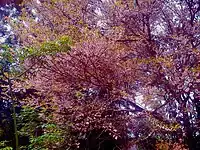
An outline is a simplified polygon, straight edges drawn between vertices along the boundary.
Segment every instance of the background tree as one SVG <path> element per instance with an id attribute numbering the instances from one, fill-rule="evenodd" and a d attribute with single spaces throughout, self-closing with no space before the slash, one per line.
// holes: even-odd
<path id="1" fill-rule="evenodd" d="M 0 59 L 1 57 L 0 64 L 0 101 L 1 105 L 0 109 L 1 115 L 0 114 L 1 139 L 0 137 L 1 143 L 1 148 L 10 149 L 18 149 L 22 146 L 25 146 L 29 144 L 31 135 L 32 133 L 29 132 L 29 135 L 25 134 L 21 134 L 22 130 L 25 126 L 25 121 L 23 114 L 20 115 L 21 111 L 24 111 L 24 105 L 22 109 L 23 104 L 22 99 L 28 98 L 32 97 L 32 93 L 35 97 L 36 95 L 34 89 L 26 89 L 26 87 L 21 87 L 19 88 L 15 85 L 19 85 L 19 81 L 24 81 L 24 78 L 19 78 L 25 74 L 20 62 L 24 59 L 25 55 L 22 55 L 20 49 L 19 50 L 20 45 L 15 34 L 14 34 L 11 26 L 9 21 L 11 20 L 16 21 L 19 14 L 19 11 L 15 7 L 15 5 L 8 5 L 1 8 L 0 21 L 1 19 L 0 46 Z M 28 122 L 29 130 L 31 130 L 30 127 L 35 126 L 39 126 L 42 121 L 40 123 L 36 122 L 37 118 L 32 118 L 32 116 L 26 111 L 28 117 L 33 120 Z M 24 123 L 21 123 L 18 119 L 19 115 L 21 119 L 23 118 Z M 35 129 L 31 129 L 35 131 Z M 34 112 L 37 113 L 33 110 Z"/>

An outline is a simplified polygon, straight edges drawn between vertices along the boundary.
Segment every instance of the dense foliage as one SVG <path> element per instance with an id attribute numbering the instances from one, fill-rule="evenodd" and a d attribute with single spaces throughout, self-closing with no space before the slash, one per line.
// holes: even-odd
<path id="1" fill-rule="evenodd" d="M 1 29 L 0 38 L 1 42 L 0 81 L 0 131 L 1 147 L 5 149 L 63 149 L 98 150 L 125 149 L 160 150 L 198 150 L 200 146 L 200 126 L 199 122 L 200 112 L 200 29 L 200 0 L 69 0 L 28 0 L 23 2 L 17 10 L 12 6 L 7 6 L 1 9 Z"/>

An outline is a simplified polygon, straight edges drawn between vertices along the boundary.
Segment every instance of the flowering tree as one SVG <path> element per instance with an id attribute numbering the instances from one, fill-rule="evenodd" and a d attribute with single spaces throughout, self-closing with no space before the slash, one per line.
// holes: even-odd
<path id="1" fill-rule="evenodd" d="M 59 53 L 55 55 L 48 55 L 42 58 L 36 58 L 38 64 L 36 67 L 37 71 L 34 77 L 31 77 L 30 83 L 43 94 L 46 98 L 38 101 L 38 104 L 44 105 L 48 105 L 55 110 L 54 114 L 59 123 L 69 126 L 74 134 L 77 134 L 83 138 L 84 136 L 88 136 L 89 132 L 96 132 L 99 134 L 102 132 L 109 133 L 113 139 L 118 139 L 125 140 L 127 131 L 127 124 L 130 120 L 128 115 L 131 108 L 125 105 L 125 109 L 121 108 L 123 105 L 120 100 L 124 99 L 132 92 L 129 85 L 134 82 L 137 75 L 134 71 L 136 67 L 133 62 L 126 62 L 122 60 L 124 54 L 117 47 L 113 42 L 106 41 L 105 39 L 94 38 L 92 40 L 84 42 L 74 47 L 67 53 Z M 27 66 L 35 62 L 35 61 L 31 59 L 26 62 Z M 134 99 L 132 99 L 132 103 L 134 103 Z"/>
<path id="2" fill-rule="evenodd" d="M 104 1 L 94 0 L 74 1 L 31 1 L 31 0 L 24 4 L 26 17 L 22 17 L 23 23 L 18 26 L 17 31 L 20 35 L 22 43 L 26 46 L 30 44 L 39 49 L 41 42 L 57 40 L 64 35 L 70 36 L 75 44 L 69 52 L 59 53 L 55 55 L 48 55 L 27 60 L 26 65 L 37 63 L 35 75 L 30 82 L 38 88 L 46 97 L 45 105 L 49 103 L 57 108 L 60 121 L 64 123 L 70 120 L 74 124 L 70 127 L 76 133 L 80 132 L 84 135 L 93 129 L 102 129 L 109 133 L 115 138 L 120 138 L 127 134 L 129 129 L 139 139 L 144 139 L 162 137 L 167 134 L 170 140 L 178 141 L 179 138 L 185 139 L 185 144 L 191 149 L 198 149 L 199 114 L 199 20 L 200 4 L 198 0 L 194 0 L 190 1 L 186 0 L 149 0 L 127 1 L 114 0 Z M 140 119 L 135 119 L 131 113 L 135 113 L 137 108 L 144 113 L 140 113 L 135 116 L 145 115 L 137 126 L 136 122 Z M 136 106 L 138 94 L 141 98 L 140 101 L 147 106 L 143 108 Z M 143 138 L 142 134 L 143 130 L 148 131 Z M 143 126 L 148 122 L 149 126 Z M 155 122 L 151 117 L 156 118 Z M 31 8 L 33 12 L 30 15 Z M 42 102 L 39 99 L 38 104 Z M 38 29 L 34 29 L 35 25 Z M 126 123 L 129 124 L 127 128 Z"/>

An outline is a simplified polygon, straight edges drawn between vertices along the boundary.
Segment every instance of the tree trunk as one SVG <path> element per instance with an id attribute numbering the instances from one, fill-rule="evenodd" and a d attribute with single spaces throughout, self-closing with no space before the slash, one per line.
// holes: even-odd
<path id="1" fill-rule="evenodd" d="M 193 130 L 191 126 L 190 119 L 187 111 L 186 110 L 186 102 L 188 101 L 184 101 L 183 104 L 183 109 L 182 107 L 183 115 L 183 121 L 185 136 L 186 136 L 185 140 L 186 140 L 185 142 L 188 146 L 189 150 L 195 150 L 195 140 L 193 136 Z"/>

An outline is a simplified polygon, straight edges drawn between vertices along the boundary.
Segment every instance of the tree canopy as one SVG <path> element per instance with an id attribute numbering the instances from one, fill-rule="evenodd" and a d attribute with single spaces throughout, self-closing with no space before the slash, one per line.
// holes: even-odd
<path id="1" fill-rule="evenodd" d="M 2 86 L 2 91 L 7 88 L 13 102 L 17 101 L 20 106 L 20 112 L 15 112 L 14 102 L 12 109 L 15 133 L 15 149 L 25 148 L 30 149 L 67 149 L 94 150 L 129 149 L 158 150 L 183 149 L 196 150 L 200 148 L 199 130 L 200 108 L 200 33 L 200 0 L 194 0 L 28 0 L 21 3 L 17 19 L 11 15 L 2 15 L 1 22 L 12 29 L 2 31 L 1 35 L 11 40 L 5 40 L 2 46 L 2 60 L 6 60 L 6 64 L 10 64 L 7 70 L 0 68 L 9 80 L 0 82 Z M 18 136 L 22 138 L 25 134 L 28 140 L 27 144 L 21 144 L 17 141 Z M 10 87 L 3 87 L 9 82 Z M 4 113 L 4 107 L 0 106 Z"/>

